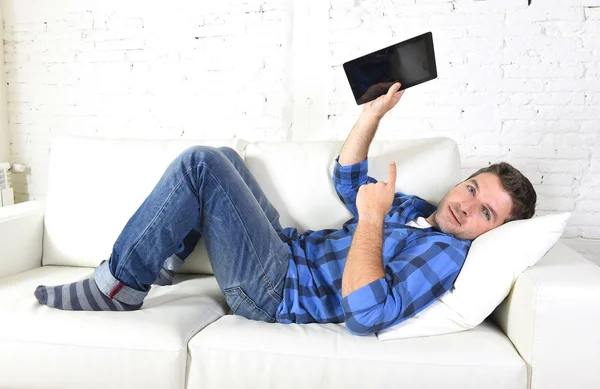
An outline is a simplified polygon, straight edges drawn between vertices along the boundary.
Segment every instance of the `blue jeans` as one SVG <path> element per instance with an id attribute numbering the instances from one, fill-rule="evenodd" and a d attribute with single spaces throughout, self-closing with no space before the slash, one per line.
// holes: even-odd
<path id="1" fill-rule="evenodd" d="M 114 244 L 110 259 L 95 269 L 94 278 L 100 290 L 110 297 L 128 304 L 138 304 L 144 299 L 168 257 L 184 260 L 190 255 L 200 238 L 204 237 L 214 275 L 227 303 L 234 314 L 261 321 L 276 322 L 275 314 L 281 302 L 288 265 L 288 248 L 276 232 L 281 229 L 279 214 L 269 201 L 237 152 L 227 147 L 194 146 L 187 149 L 174 159 L 150 194 L 129 220 Z"/>

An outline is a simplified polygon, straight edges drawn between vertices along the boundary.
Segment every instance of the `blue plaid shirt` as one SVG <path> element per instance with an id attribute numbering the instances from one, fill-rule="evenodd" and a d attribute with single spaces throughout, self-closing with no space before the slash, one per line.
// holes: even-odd
<path id="1" fill-rule="evenodd" d="M 358 221 L 358 212 L 355 202 L 358 190 L 361 185 L 378 182 L 368 175 L 368 158 L 361 162 L 346 166 L 340 166 L 337 156 L 332 178 L 337 194 L 354 217 L 346 222 L 341 229 L 307 230 L 301 234 L 294 228 L 285 228 L 279 232 L 279 237 L 288 244 L 289 264 L 284 287 L 283 298 L 275 317 L 279 323 L 345 323 L 347 329 L 355 335 L 367 335 L 395 325 L 423 310 L 451 288 L 461 269 L 472 241 L 458 239 L 436 227 L 421 229 L 404 225 L 420 216 L 427 218 L 438 208 L 419 197 L 396 193 L 390 211 L 384 218 L 382 255 L 385 278 L 378 279 L 341 298 L 343 272 L 348 253 Z"/>

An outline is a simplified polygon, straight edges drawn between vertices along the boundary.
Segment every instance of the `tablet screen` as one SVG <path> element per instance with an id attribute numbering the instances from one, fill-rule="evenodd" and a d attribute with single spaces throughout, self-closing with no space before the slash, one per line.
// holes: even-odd
<path id="1" fill-rule="evenodd" d="M 371 53 L 347 62 L 343 66 L 356 101 L 359 105 L 375 99 L 386 93 L 390 86 L 398 81 L 402 84 L 400 90 L 405 89 L 436 78 L 437 74 L 433 45 L 432 34 L 429 32 L 424 34 Z"/>

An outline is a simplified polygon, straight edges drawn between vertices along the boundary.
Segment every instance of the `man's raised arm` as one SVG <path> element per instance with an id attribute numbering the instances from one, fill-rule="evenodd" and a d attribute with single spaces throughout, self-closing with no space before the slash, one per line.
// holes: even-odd
<path id="1" fill-rule="evenodd" d="M 383 223 L 385 216 L 390 209 L 394 196 L 396 169 L 395 164 L 391 164 L 388 183 L 368 183 L 359 187 L 357 196 L 344 196 L 345 203 L 355 199 L 355 204 L 350 204 L 349 209 L 354 210 L 359 219 L 344 268 L 342 279 L 342 295 L 347 329 L 356 334 L 363 334 L 377 328 L 381 317 L 381 301 L 389 288 L 373 290 L 365 290 L 364 286 L 386 284 L 382 260 Z M 343 146 L 338 162 L 342 166 L 354 165 L 365 160 L 379 122 L 383 115 L 397 104 L 404 92 L 398 92 L 401 83 L 396 83 L 390 87 L 387 94 L 363 105 L 362 113 Z M 367 325 L 358 322 L 355 316 L 358 312 L 371 311 L 380 318 L 372 320 L 378 324 Z"/>
<path id="2" fill-rule="evenodd" d="M 392 85 L 386 94 L 370 102 L 363 104 L 363 109 L 357 121 L 352 129 L 343 146 L 340 153 L 340 157 L 338 161 L 341 166 L 351 165 L 365 160 L 367 156 L 369 147 L 373 138 L 380 120 L 388 111 L 396 105 L 404 93 L 404 90 L 399 92 L 400 84 L 399 82 Z"/>

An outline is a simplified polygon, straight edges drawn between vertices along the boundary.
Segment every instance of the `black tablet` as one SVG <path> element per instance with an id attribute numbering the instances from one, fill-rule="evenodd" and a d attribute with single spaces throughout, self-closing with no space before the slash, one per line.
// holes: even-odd
<path id="1" fill-rule="evenodd" d="M 386 94 L 390 86 L 399 81 L 401 84 L 400 91 L 436 78 L 437 74 L 433 43 L 432 32 L 423 34 L 344 63 L 343 66 L 355 99 L 358 105 L 371 101 L 382 95 Z"/>

